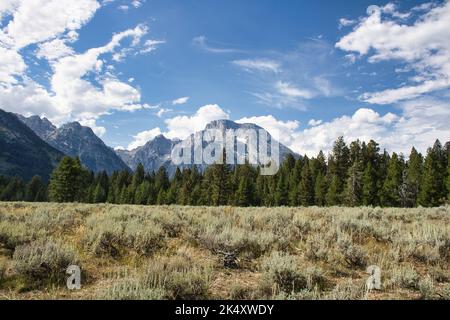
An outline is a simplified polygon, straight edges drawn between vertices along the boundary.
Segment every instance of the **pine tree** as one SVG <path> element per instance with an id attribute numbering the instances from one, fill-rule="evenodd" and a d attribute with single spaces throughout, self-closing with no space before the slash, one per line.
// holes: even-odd
<path id="1" fill-rule="evenodd" d="M 363 176 L 363 184 L 362 199 L 363 205 L 368 206 L 372 206 L 377 205 L 377 174 L 371 162 L 369 162 L 364 171 Z"/>
<path id="2" fill-rule="evenodd" d="M 164 190 L 162 189 L 160 189 L 158 193 L 157 200 L 156 204 L 159 205 L 165 205 L 166 203 L 166 194 Z"/>
<path id="3" fill-rule="evenodd" d="M 349 170 L 347 181 L 345 189 L 345 203 L 350 206 L 353 207 L 361 205 L 362 201 L 363 185 L 363 173 L 361 170 L 361 164 L 359 163 L 359 159 L 355 159 L 353 164 Z"/>
<path id="4" fill-rule="evenodd" d="M 403 180 L 404 185 L 403 189 L 406 193 L 404 196 L 409 194 L 408 199 L 404 198 L 408 204 L 408 207 L 417 205 L 417 199 L 419 194 L 422 177 L 423 163 L 423 158 L 421 154 L 417 152 L 415 148 L 412 148 L 407 165 L 406 176 Z"/>
<path id="5" fill-rule="evenodd" d="M 402 181 L 403 166 L 401 160 L 395 152 L 390 159 L 387 171 L 387 175 L 383 185 L 382 194 L 381 198 L 382 206 L 391 207 L 395 207 L 399 206 L 400 202 L 400 188 Z"/>
<path id="6" fill-rule="evenodd" d="M 256 192 L 254 183 L 255 179 L 254 173 L 252 168 L 249 164 L 245 164 L 237 167 L 236 169 L 237 187 L 235 194 L 234 204 L 238 206 L 243 207 L 253 206 L 255 203 L 255 194 Z"/>
<path id="7" fill-rule="evenodd" d="M 340 185 L 339 177 L 336 175 L 331 176 L 331 180 L 326 197 L 327 205 L 330 206 L 334 206 L 339 205 L 341 204 Z"/>
<path id="8" fill-rule="evenodd" d="M 299 187 L 299 183 L 300 185 L 303 164 L 303 160 L 302 159 L 298 159 L 295 163 L 295 164 L 290 174 L 289 179 L 289 189 L 288 193 L 289 203 L 290 206 L 297 206 L 300 204 Z"/>
<path id="9" fill-rule="evenodd" d="M 150 197 L 151 186 L 150 182 L 148 180 L 144 180 L 138 187 L 136 190 L 135 195 L 135 204 L 142 205 L 146 205 L 148 201 L 149 195 Z"/>
<path id="10" fill-rule="evenodd" d="M 44 188 L 42 181 L 40 176 L 33 176 L 33 177 L 29 183 L 27 184 L 25 192 L 25 201 L 32 202 L 39 201 L 38 196 L 42 188 Z"/>
<path id="11" fill-rule="evenodd" d="M 428 149 L 427 155 L 425 160 L 422 179 L 422 187 L 419 196 L 419 204 L 425 207 L 440 206 L 446 197 L 446 190 L 444 180 L 445 175 L 441 173 L 445 172 L 442 167 L 443 161 L 445 154 L 439 141 L 437 140 L 433 147 Z"/>
<path id="12" fill-rule="evenodd" d="M 320 171 L 316 178 L 314 190 L 315 192 L 315 204 L 318 206 L 326 206 L 327 183 L 326 179 Z"/>
<path id="13" fill-rule="evenodd" d="M 299 188 L 300 202 L 302 206 L 309 206 L 314 204 L 314 188 L 313 181 L 311 173 L 308 159 L 306 157 L 305 163 L 302 169 L 301 178 Z"/>
<path id="14" fill-rule="evenodd" d="M 212 204 L 216 206 L 220 206 L 229 204 L 230 189 L 231 185 L 230 182 L 231 178 L 229 166 L 226 164 L 214 164 L 212 170 L 213 175 L 212 194 L 211 193 Z"/>
<path id="15" fill-rule="evenodd" d="M 18 177 L 13 177 L 5 187 L 2 192 L 0 196 L 0 201 L 23 201 L 25 196 L 25 186 L 22 180 Z"/>
<path id="16" fill-rule="evenodd" d="M 64 157 L 52 173 L 49 188 L 49 197 L 51 201 L 58 202 L 73 202 L 77 201 L 79 202 L 84 201 L 86 193 L 86 186 L 85 181 L 89 174 L 82 166 L 79 158 Z"/>
<path id="17" fill-rule="evenodd" d="M 95 188 L 93 195 L 93 203 L 102 203 L 106 202 L 107 197 L 106 192 L 104 188 L 101 183 L 98 183 Z"/>
<path id="18" fill-rule="evenodd" d="M 276 187 L 275 197 L 274 198 L 276 207 L 277 206 L 286 206 L 288 202 L 288 183 L 286 175 L 284 172 L 279 172 Z"/>
<path id="19" fill-rule="evenodd" d="M 447 200 L 450 201 L 450 156 L 448 157 L 447 174 L 447 180 L 446 184 L 447 190 Z"/>

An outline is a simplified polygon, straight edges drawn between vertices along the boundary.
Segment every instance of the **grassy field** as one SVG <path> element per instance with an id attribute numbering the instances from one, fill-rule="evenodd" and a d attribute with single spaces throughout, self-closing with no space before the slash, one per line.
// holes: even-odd
<path id="1" fill-rule="evenodd" d="M 333 208 L 301 208 L 159 207 L 100 205 L 0 203 L 0 299 L 450 299 L 450 209 L 446 207 L 427 209 Z M 67 290 L 65 269 L 73 263 L 82 268 L 82 290 Z M 368 275 L 366 270 L 371 264 L 381 267 L 382 289 L 368 292 L 364 286 Z"/>

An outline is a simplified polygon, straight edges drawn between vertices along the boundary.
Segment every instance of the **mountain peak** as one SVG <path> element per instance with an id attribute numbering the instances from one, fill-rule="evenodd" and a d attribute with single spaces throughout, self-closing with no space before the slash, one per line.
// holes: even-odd
<path id="1" fill-rule="evenodd" d="M 242 124 L 234 122 L 235 121 L 224 119 L 220 120 L 214 120 L 207 124 L 205 130 L 216 129 L 222 130 L 226 130 L 233 129 L 231 130 L 244 129 L 253 129 L 257 130 L 258 129 L 262 129 L 262 128 L 255 124 L 247 123 Z"/>

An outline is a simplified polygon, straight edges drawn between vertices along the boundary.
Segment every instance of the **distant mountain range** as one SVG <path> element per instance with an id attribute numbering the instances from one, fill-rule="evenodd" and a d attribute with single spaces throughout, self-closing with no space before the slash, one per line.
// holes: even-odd
<path id="1" fill-rule="evenodd" d="M 172 161 L 172 156 L 171 154 L 173 146 L 181 142 L 185 142 L 190 139 L 193 141 L 194 133 L 191 136 L 184 140 L 170 140 L 162 135 L 157 136 L 152 140 L 148 142 L 143 146 L 131 151 L 125 150 L 116 150 L 117 153 L 128 166 L 134 170 L 140 162 L 142 163 L 146 171 L 157 171 L 161 166 L 165 166 L 170 176 L 174 173 L 177 167 Z M 207 130 L 214 129 L 221 131 L 223 133 L 230 129 L 235 130 L 241 129 L 246 130 L 250 129 L 255 130 L 264 130 L 270 138 L 270 134 L 261 127 L 254 124 L 239 124 L 230 120 L 215 120 L 206 125 L 205 129 L 197 133 L 203 135 Z M 280 143 L 280 159 L 284 159 L 288 154 L 292 154 L 296 157 L 299 157 L 292 150 Z M 240 143 L 238 138 L 235 144 L 235 150 L 238 150 L 236 146 Z M 205 165 L 198 165 L 199 169 L 203 169 Z M 190 165 L 183 165 L 184 167 L 188 167 Z"/>
<path id="2" fill-rule="evenodd" d="M 27 180 L 34 175 L 40 175 L 46 179 L 61 158 L 66 155 L 79 157 L 83 165 L 96 173 L 104 170 L 109 174 L 119 170 L 134 170 L 141 162 L 146 171 L 156 171 L 161 167 L 165 167 L 170 175 L 174 173 L 177 167 L 172 161 L 172 150 L 175 145 L 193 138 L 193 134 L 185 140 L 172 140 L 160 135 L 149 141 L 143 146 L 133 150 L 114 150 L 106 145 L 89 127 L 84 127 L 77 122 L 67 123 L 58 128 L 47 119 L 37 116 L 25 117 L 21 115 L 6 112 L 0 109 L 0 174 L 9 175 L 18 175 Z M 228 120 L 217 120 L 210 123 L 201 131 L 195 134 L 202 134 L 209 129 L 216 129 L 224 132 L 229 129 L 246 129 L 265 130 L 254 124 L 241 124 Z M 284 159 L 287 154 L 292 154 L 297 157 L 295 153 L 280 143 L 280 158 Z M 235 149 L 242 142 L 237 139 Z M 204 169 L 205 165 L 200 165 L 199 169 Z M 185 167 L 190 165 L 181 165 Z"/>
<path id="3" fill-rule="evenodd" d="M 108 147 L 99 137 L 95 135 L 91 128 L 83 126 L 76 122 L 67 123 L 58 128 L 51 123 L 48 119 L 34 116 L 28 118 L 18 115 L 18 118 L 37 134 L 43 140 L 50 145 L 59 150 L 66 155 L 80 158 L 82 164 L 92 171 L 96 172 L 105 171 L 109 174 L 119 170 L 129 170 L 129 168 L 115 152 L 112 148 Z"/>
<path id="4" fill-rule="evenodd" d="M 55 148 L 45 142 L 27 126 L 22 122 L 12 113 L 6 112 L 0 109 L 0 174 L 12 176 L 19 176 L 28 181 L 33 175 L 39 175 L 44 179 L 48 179 L 53 169 L 62 158 L 64 154 Z"/>

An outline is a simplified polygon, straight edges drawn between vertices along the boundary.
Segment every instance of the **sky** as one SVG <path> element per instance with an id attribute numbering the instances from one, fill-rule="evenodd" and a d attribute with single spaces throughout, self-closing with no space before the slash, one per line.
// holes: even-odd
<path id="1" fill-rule="evenodd" d="M 209 121 L 221 119 L 255 123 L 280 137 L 280 141 L 299 154 L 316 155 L 320 150 L 329 151 L 337 137 L 344 136 L 347 141 L 375 139 L 383 149 L 408 154 L 413 145 L 423 153 L 438 138 L 444 143 L 450 139 L 450 1 L 384 1 L 348 0 L 344 1 L 250 0 L 76 0 L 0 0 L 0 108 L 20 114 L 45 116 L 58 125 L 74 120 L 89 126 L 111 147 L 131 149 L 141 146 L 158 134 L 181 139 L 204 128 Z"/>

